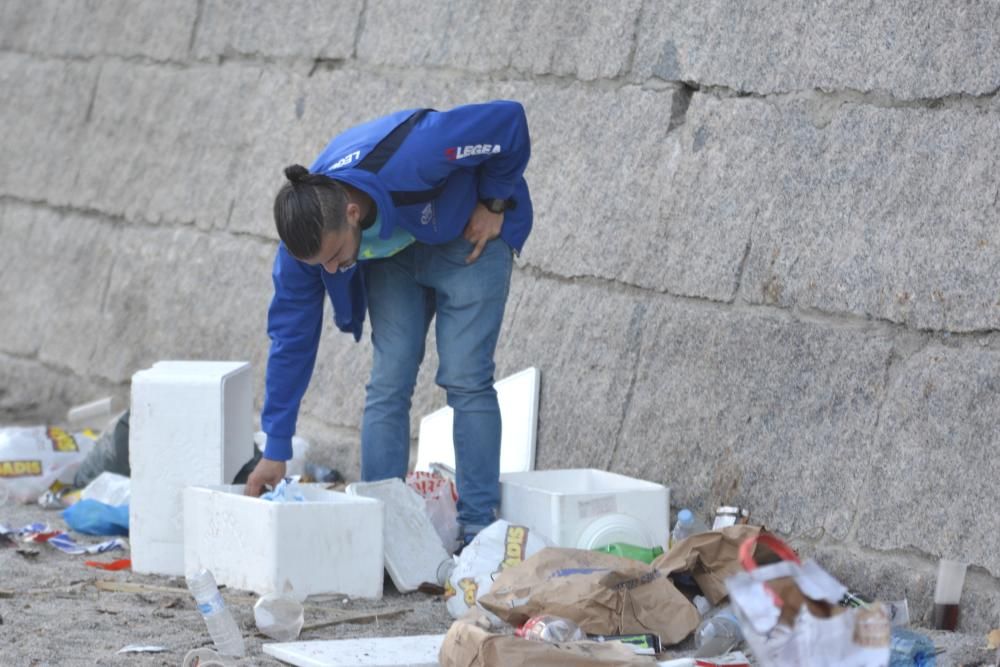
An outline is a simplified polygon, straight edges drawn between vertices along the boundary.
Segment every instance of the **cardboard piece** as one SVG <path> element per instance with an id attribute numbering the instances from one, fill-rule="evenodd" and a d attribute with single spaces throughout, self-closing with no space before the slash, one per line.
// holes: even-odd
<path id="1" fill-rule="evenodd" d="M 546 548 L 518 565 L 501 572 L 494 582 L 491 590 L 480 598 L 480 605 L 511 625 L 519 625 L 532 616 L 550 614 L 571 619 L 589 634 L 618 634 L 651 633 L 659 635 L 664 644 L 675 644 L 687 637 L 699 624 L 700 618 L 696 609 L 661 571 L 650 565 L 600 552 L 560 548 Z"/>
<path id="2" fill-rule="evenodd" d="M 385 504 L 384 521 L 384 551 L 385 565 L 396 588 L 402 593 L 414 591 L 423 583 L 437 583 L 437 567 L 450 557 L 426 511 L 424 499 L 400 479 L 394 478 L 375 482 L 356 482 L 346 488 L 347 494 L 380 500 Z"/>
<path id="3" fill-rule="evenodd" d="M 666 575 L 683 572 L 690 573 L 701 589 L 705 597 L 715 606 L 728 596 L 725 584 L 727 578 L 744 570 L 739 562 L 738 554 L 740 546 L 745 540 L 758 536 L 762 530 L 760 526 L 737 525 L 724 528 L 720 530 L 697 534 L 680 541 L 668 552 L 653 561 L 652 565 L 660 570 Z"/>
<path id="4" fill-rule="evenodd" d="M 509 635 L 491 633 L 475 624 L 464 620 L 454 622 L 446 636 L 439 655 L 441 667 L 498 667 L 510 665 L 530 665 L 538 667 L 650 667 L 655 664 L 648 656 L 638 656 L 622 644 L 592 642 L 588 641 L 557 644 L 528 640 Z"/>
<path id="5" fill-rule="evenodd" d="M 299 667 L 438 667 L 438 657 L 445 635 L 419 635 L 404 637 L 380 638 L 364 638 L 341 640 L 289 642 L 263 644 L 263 652 L 280 660 Z"/>

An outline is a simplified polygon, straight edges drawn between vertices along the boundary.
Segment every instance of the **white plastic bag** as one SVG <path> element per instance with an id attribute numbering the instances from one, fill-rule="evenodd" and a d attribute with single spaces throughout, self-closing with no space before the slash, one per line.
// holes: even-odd
<path id="1" fill-rule="evenodd" d="M 104 471 L 79 492 L 81 499 L 92 499 L 114 507 L 130 503 L 130 478 L 111 472 Z"/>
<path id="2" fill-rule="evenodd" d="M 503 520 L 498 520 L 480 532 L 458 557 L 456 566 L 447 582 L 445 596 L 448 611 L 454 618 L 458 618 L 474 607 L 481 596 L 490 590 L 495 575 L 507 568 L 519 564 L 532 555 L 547 546 L 545 539 L 531 531 L 526 526 L 513 525 Z"/>
<path id="3" fill-rule="evenodd" d="M 61 428 L 39 426 L 35 427 L 0 427 L 0 483 L 9 493 L 10 497 L 24 503 L 33 502 L 56 482 L 68 485 L 72 483 L 75 472 L 94 445 L 98 435 L 90 430 L 71 434 Z"/>

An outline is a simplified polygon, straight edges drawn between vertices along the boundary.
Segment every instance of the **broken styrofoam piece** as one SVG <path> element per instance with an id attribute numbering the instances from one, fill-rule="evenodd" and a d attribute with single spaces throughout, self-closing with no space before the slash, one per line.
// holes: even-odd
<path id="1" fill-rule="evenodd" d="M 425 500 L 401 480 L 395 478 L 374 482 L 357 482 L 347 486 L 347 494 L 380 500 L 385 505 L 385 565 L 396 588 L 401 592 L 415 591 L 423 582 L 436 583 L 438 566 L 450 557 L 425 510 Z"/>
<path id="2" fill-rule="evenodd" d="M 500 473 L 529 471 L 534 469 L 539 395 L 540 374 L 537 368 L 530 367 L 495 383 L 502 422 Z M 444 407 L 426 416 L 421 420 L 418 439 L 418 450 L 415 470 L 430 471 L 432 463 L 442 463 L 454 469 L 455 461 L 452 429 L 454 413 L 451 407 Z"/>
<path id="3" fill-rule="evenodd" d="M 569 469 L 522 472 L 501 475 L 501 500 L 500 517 L 510 522 L 525 526 L 550 540 L 558 547 L 592 549 L 619 542 L 648 547 L 667 545 L 669 530 L 669 489 L 662 485 L 596 469 Z"/>
<path id="4" fill-rule="evenodd" d="M 264 595 L 275 594 L 287 595 L 300 601 L 313 594 L 333 593 L 362 598 L 381 598 L 383 585 L 383 508 L 381 502 L 327 490 L 323 484 L 298 484 L 297 488 L 305 498 L 303 502 L 278 503 L 243 495 L 244 485 L 223 485 L 208 487 L 189 487 L 184 490 L 184 550 L 186 571 L 208 568 L 219 584 Z"/>
<path id="5" fill-rule="evenodd" d="M 215 485 L 231 482 L 239 470 L 253 455 L 253 378 L 249 364 L 242 362 L 162 361 L 132 376 L 129 454 L 131 473 L 130 526 L 131 557 L 134 572 L 184 575 L 182 489 L 189 485 Z"/>
<path id="6" fill-rule="evenodd" d="M 296 667 L 439 667 L 438 657 L 445 635 L 424 635 L 384 638 L 367 638 L 279 643 L 263 644 L 263 652 Z"/>

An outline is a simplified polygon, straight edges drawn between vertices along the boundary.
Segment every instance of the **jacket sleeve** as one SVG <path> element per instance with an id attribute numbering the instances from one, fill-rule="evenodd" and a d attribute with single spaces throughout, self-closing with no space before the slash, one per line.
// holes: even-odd
<path id="1" fill-rule="evenodd" d="M 421 129 L 424 136 L 433 135 L 431 155 L 438 163 L 430 168 L 440 177 L 446 177 L 450 171 L 460 168 L 479 168 L 478 193 L 480 197 L 506 199 L 510 197 L 518 180 L 522 177 L 530 157 L 530 140 L 524 107 L 516 101 L 499 100 L 493 102 L 460 106 L 447 111 L 429 113 Z"/>
<path id="2" fill-rule="evenodd" d="M 275 460 L 289 460 L 292 454 L 291 440 L 294 434 L 301 400 L 309 383 L 314 366 L 322 327 L 324 290 L 318 267 L 313 267 L 300 263 L 288 252 L 283 243 L 279 245 L 272 272 L 274 294 L 268 312 L 268 334 L 271 341 L 266 371 L 265 394 L 261 423 L 267 438 L 264 457 Z"/>

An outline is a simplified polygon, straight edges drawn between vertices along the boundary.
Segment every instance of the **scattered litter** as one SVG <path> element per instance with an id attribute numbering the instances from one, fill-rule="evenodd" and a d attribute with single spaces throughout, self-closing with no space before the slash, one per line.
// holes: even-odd
<path id="1" fill-rule="evenodd" d="M 496 573 L 518 565 L 545 547 L 546 543 L 544 539 L 524 526 L 511 524 L 503 520 L 498 520 L 480 532 L 458 557 L 457 562 L 445 585 L 446 591 L 447 609 L 453 618 L 458 618 L 475 606 L 480 597 L 490 590 Z M 519 620 L 522 622 L 533 614 L 528 614 Z"/>
<path id="2" fill-rule="evenodd" d="M 520 625 L 530 617 L 541 614 L 553 614 L 570 619 L 590 634 L 636 634 L 650 632 L 658 634 L 665 643 L 672 644 L 682 641 L 698 626 L 700 619 L 696 609 L 659 570 L 647 564 L 593 551 L 547 547 L 518 565 L 501 571 L 489 591 L 480 598 L 480 606 L 512 625 Z"/>
<path id="3" fill-rule="evenodd" d="M 111 562 L 91 561 L 84 561 L 84 565 L 108 571 L 118 571 L 131 568 L 131 559 L 119 559 Z"/>
<path id="4" fill-rule="evenodd" d="M 640 634 L 618 635 L 587 635 L 588 639 L 600 642 L 607 642 L 614 641 L 625 645 L 632 649 L 634 653 L 645 655 L 654 655 L 662 652 L 662 643 L 659 636 L 651 633 L 644 633 Z"/>
<path id="5" fill-rule="evenodd" d="M 16 553 L 25 558 L 31 560 L 36 559 L 40 552 L 38 550 L 25 548 L 16 548 Z"/>
<path id="6" fill-rule="evenodd" d="M 360 482 L 349 485 L 346 492 L 350 495 L 376 499 L 384 503 L 384 555 L 385 567 L 399 592 L 416 591 L 422 582 L 436 582 L 439 565 L 451 559 L 425 510 L 423 498 L 399 479 L 394 478 L 370 483 Z"/>
<path id="7" fill-rule="evenodd" d="M 253 607 L 255 623 L 259 631 L 268 637 L 283 642 L 288 642 L 298 638 L 304 623 L 304 612 L 302 604 L 293 598 L 273 594 L 262 596 Z"/>
<path id="8" fill-rule="evenodd" d="M 73 555 L 77 555 L 86 554 L 90 555 L 106 553 L 111 551 L 128 549 L 128 542 L 121 538 L 116 538 L 96 544 L 83 546 L 76 543 L 68 534 L 63 533 L 49 539 L 47 543 L 65 553 Z"/>
<path id="9" fill-rule="evenodd" d="M 459 528 L 457 506 L 458 495 L 454 481 L 438 474 L 422 471 L 416 471 L 407 475 L 406 484 L 420 495 L 424 500 L 424 509 L 449 554 L 453 554 L 458 548 Z"/>
<path id="10" fill-rule="evenodd" d="M 439 653 L 440 663 L 443 667 L 497 667 L 509 665 L 531 665 L 537 667 L 650 667 L 654 664 L 648 656 L 638 655 L 625 645 L 617 642 L 606 642 L 582 641 L 559 644 L 525 640 L 506 634 L 491 633 L 473 622 L 460 620 L 452 624 Z"/>
<path id="11" fill-rule="evenodd" d="M 197 604 L 197 608 L 205 621 L 208 630 L 217 649 L 224 655 L 243 657 L 246 653 L 245 642 L 240 630 L 219 591 L 212 573 L 205 569 L 189 574 L 186 578 L 188 586 Z"/>
<path id="12" fill-rule="evenodd" d="M 695 658 L 694 663 L 695 667 L 750 667 L 749 661 L 746 655 L 741 652 L 733 652 L 726 655 L 708 658 Z"/>
<path id="13" fill-rule="evenodd" d="M 569 619 L 551 615 L 539 615 L 528 619 L 516 630 L 515 635 L 524 639 L 554 643 L 561 643 L 573 641 L 583 641 L 587 636 L 578 625 Z"/>
<path id="14" fill-rule="evenodd" d="M 63 509 L 69 506 L 79 498 L 77 490 L 56 480 L 53 485 L 40 496 L 37 502 L 42 509 Z"/>
<path id="15" fill-rule="evenodd" d="M 696 658 L 703 657 L 711 657 L 723 655 L 736 648 L 743 641 L 743 637 L 739 621 L 728 606 L 717 610 L 703 619 L 695 632 Z"/>
<path id="16" fill-rule="evenodd" d="M 670 544 L 671 548 L 690 536 L 708 532 L 709 530 L 708 526 L 689 509 L 681 509 L 678 513 L 676 522 L 670 534 Z"/>
<path id="17" fill-rule="evenodd" d="M 302 667 L 439 667 L 438 657 L 445 635 L 417 635 L 413 636 L 382 638 L 367 638 L 264 644 L 263 652 L 287 663 Z"/>
<path id="18" fill-rule="evenodd" d="M 942 558 L 939 563 L 934 599 L 934 609 L 933 626 L 940 630 L 955 631 L 958 623 L 959 613 L 959 605 L 966 573 L 967 564 L 963 562 Z"/>
<path id="19" fill-rule="evenodd" d="M 895 627 L 891 630 L 890 649 L 890 667 L 932 667 L 935 663 L 936 648 L 932 641 L 925 635 L 905 628 Z"/>
<path id="20" fill-rule="evenodd" d="M 237 663 L 231 658 L 221 655 L 217 652 L 208 648 L 200 648 L 189 651 L 185 656 L 181 667 L 232 667 Z"/>
<path id="21" fill-rule="evenodd" d="M 712 530 L 719 530 L 725 527 L 739 524 L 740 525 L 748 524 L 750 513 L 748 509 L 737 506 L 720 506 L 716 511 L 712 526 Z"/>
<path id="22" fill-rule="evenodd" d="M 132 644 L 124 647 L 117 652 L 118 654 L 135 653 L 159 653 L 168 651 L 167 647 L 159 646 L 138 645 Z"/>
<path id="23" fill-rule="evenodd" d="M 127 505 L 130 499 L 130 490 L 131 482 L 129 477 L 106 471 L 99 475 L 82 489 L 80 493 L 81 499 L 89 499 L 113 506 Z"/>
<path id="24" fill-rule="evenodd" d="M 848 590 L 812 560 L 800 562 L 793 550 L 773 535 L 763 534 L 744 542 L 740 549 L 740 561 L 745 571 L 728 578 L 726 584 L 745 639 L 761 667 L 832 667 L 849 664 L 855 667 L 883 667 L 889 662 L 890 628 L 888 616 L 880 605 L 848 609 L 837 605 Z M 752 553 L 759 542 L 783 560 L 770 565 L 757 566 Z"/>
<path id="25" fill-rule="evenodd" d="M 129 505 L 112 506 L 92 499 L 82 499 L 63 511 L 62 516 L 71 529 L 84 534 L 93 535 L 129 535 Z"/>
<path id="26" fill-rule="evenodd" d="M 638 561 L 649 564 L 664 553 L 663 548 L 658 546 L 650 548 L 637 546 L 624 543 L 615 543 L 594 549 L 594 550 Z"/>
<path id="27" fill-rule="evenodd" d="M 54 427 L 37 426 L 33 427 L 0 427 L 0 488 L 4 488 L 12 498 L 22 503 L 33 503 L 55 483 L 72 484 L 75 473 L 86 455 L 94 446 L 97 434 L 89 430 L 72 434 L 63 429 Z"/>

